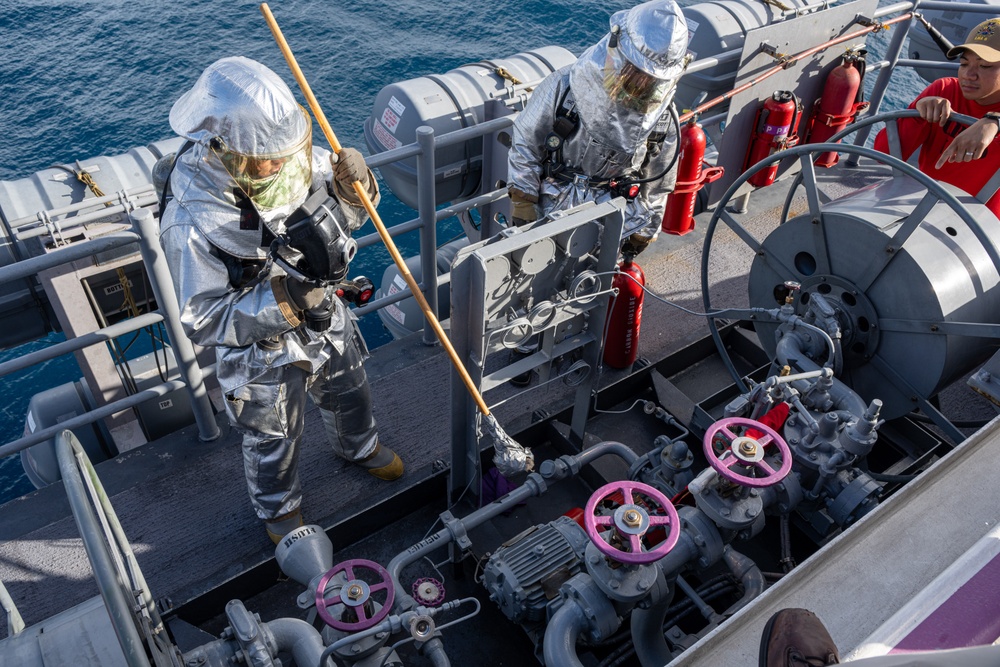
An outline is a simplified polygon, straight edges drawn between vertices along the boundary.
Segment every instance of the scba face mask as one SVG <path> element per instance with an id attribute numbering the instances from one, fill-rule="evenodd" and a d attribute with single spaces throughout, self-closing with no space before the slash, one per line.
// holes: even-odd
<path id="1" fill-rule="evenodd" d="M 672 89 L 672 81 L 659 79 L 637 67 L 622 56 L 618 48 L 609 48 L 604 73 L 604 86 L 610 98 L 626 108 L 642 114 L 646 114 L 660 107 Z"/>
<path id="2" fill-rule="evenodd" d="M 260 212 L 271 211 L 301 201 L 308 193 L 312 179 L 311 128 L 308 115 L 304 114 L 306 121 L 306 131 L 302 139 L 286 149 L 274 152 L 257 154 L 244 154 L 229 148 L 221 137 L 212 141 L 212 150 L 238 186 Z"/>

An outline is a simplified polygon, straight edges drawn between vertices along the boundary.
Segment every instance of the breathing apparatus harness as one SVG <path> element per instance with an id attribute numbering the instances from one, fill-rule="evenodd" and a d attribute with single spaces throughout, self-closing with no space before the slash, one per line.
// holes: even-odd
<path id="1" fill-rule="evenodd" d="M 353 280 L 346 280 L 348 268 L 358 249 L 357 243 L 337 220 L 333 212 L 338 205 L 336 199 L 321 187 L 308 196 L 305 202 L 289 215 L 285 222 L 285 231 L 275 236 L 270 245 L 269 257 L 288 274 L 291 278 L 323 287 L 332 287 L 333 292 L 318 307 L 305 311 L 304 318 L 306 327 L 314 331 L 324 331 L 329 328 L 335 306 L 333 299 L 339 297 L 357 305 L 363 305 L 372 297 L 374 285 L 368 278 L 361 276 Z"/>
<path id="2" fill-rule="evenodd" d="M 274 262 L 294 279 L 332 288 L 336 296 L 356 305 L 363 305 L 369 301 L 374 292 L 373 282 L 363 275 L 351 280 L 346 279 L 349 264 L 357 252 L 357 242 L 339 224 L 333 211 L 338 205 L 336 199 L 323 188 L 316 189 L 285 221 L 285 231 L 277 235 L 265 224 L 251 201 L 239 188 L 234 188 L 235 204 L 240 210 L 240 229 L 261 229 L 260 247 L 268 248 L 268 260 L 238 258 L 212 244 L 211 252 L 226 265 L 230 286 L 236 290 L 246 289 L 262 279 L 268 262 Z M 319 307 L 306 312 L 304 320 L 308 329 L 324 332 L 329 327 L 335 305 L 330 295 Z M 178 157 L 195 145 L 188 140 L 174 155 L 159 200 L 161 216 L 172 196 L 168 182 Z"/>
<path id="3" fill-rule="evenodd" d="M 545 136 L 544 145 L 547 154 L 542 164 L 544 177 L 572 183 L 578 176 L 587 176 L 581 171 L 568 166 L 563 159 L 563 147 L 567 139 L 575 133 L 579 127 L 580 122 L 575 100 L 568 85 L 561 95 L 557 108 L 552 132 Z M 627 174 L 612 177 L 602 181 L 590 182 L 591 187 L 608 189 L 614 197 L 623 197 L 631 202 L 640 194 L 642 184 L 658 181 L 668 174 L 677 162 L 679 150 L 675 150 L 670 162 L 660 173 L 647 177 L 637 177 L 639 174 Z M 668 108 L 669 118 L 660 117 L 646 141 L 647 151 L 643 165 L 639 169 L 640 175 L 650 159 L 658 153 L 666 136 L 666 122 L 672 122 L 675 136 L 680 137 L 679 115 L 672 101 Z M 609 49 L 617 48 L 620 28 L 613 25 L 608 45 Z"/>

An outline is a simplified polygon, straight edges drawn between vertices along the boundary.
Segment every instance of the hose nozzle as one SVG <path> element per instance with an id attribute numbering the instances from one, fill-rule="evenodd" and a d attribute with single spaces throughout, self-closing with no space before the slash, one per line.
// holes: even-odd
<path id="1" fill-rule="evenodd" d="M 948 60 L 954 60 L 957 56 L 948 56 L 948 52 L 955 47 L 944 35 L 933 26 L 919 13 L 913 14 L 922 24 L 932 39 L 938 46 Z"/>

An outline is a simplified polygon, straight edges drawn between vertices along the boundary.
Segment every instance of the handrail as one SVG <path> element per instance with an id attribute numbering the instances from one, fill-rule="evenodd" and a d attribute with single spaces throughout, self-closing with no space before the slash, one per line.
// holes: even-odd
<path id="1" fill-rule="evenodd" d="M 7 634 L 9 638 L 17 635 L 24 630 L 25 626 L 23 619 L 17 607 L 2 581 L 0 581 L 0 609 L 3 609 L 7 616 Z"/>
<path id="2" fill-rule="evenodd" d="M 82 414 L 18 439 L 0 447 L 0 458 L 17 453 L 33 445 L 50 439 L 65 429 L 72 429 L 87 425 L 109 416 L 136 406 L 148 400 L 159 398 L 174 390 L 181 389 L 187 385 L 181 380 L 170 380 L 86 412 Z"/>
<path id="3" fill-rule="evenodd" d="M 33 365 L 47 361 L 62 355 L 71 353 L 95 344 L 108 341 L 118 337 L 164 321 L 163 315 L 158 312 L 153 312 L 139 315 L 91 332 L 86 333 L 37 351 L 0 363 L 0 378 Z"/>
<path id="4" fill-rule="evenodd" d="M 0 267 L 0 283 L 26 278 L 48 269 L 132 244 L 140 240 L 137 233 L 129 231 L 121 231 L 92 239 L 60 247 L 46 254 L 33 257 Z"/>
<path id="5" fill-rule="evenodd" d="M 51 234 L 54 228 L 61 234 L 65 233 L 93 222 L 99 221 L 112 215 L 124 215 L 137 208 L 152 205 L 158 203 L 158 197 L 153 193 L 147 193 L 142 195 L 138 195 L 133 199 L 124 198 L 119 203 L 101 208 L 90 212 L 56 221 L 51 220 L 52 213 L 39 214 L 39 225 L 32 227 L 26 225 L 16 229 L 14 233 L 18 242 Z M 122 224 L 126 224 L 123 219 Z"/>
<path id="6" fill-rule="evenodd" d="M 192 345 L 180 329 L 175 297 L 172 318 L 168 308 L 174 293 L 159 289 L 165 274 L 151 267 L 163 261 L 155 230 L 146 229 L 144 234 L 131 231 L 122 231 L 87 241 L 58 248 L 50 253 L 0 267 L 0 281 L 15 280 L 102 252 L 138 243 L 146 261 L 151 286 L 161 310 L 167 311 L 143 314 L 0 364 L 0 377 L 81 349 L 101 343 L 159 322 L 166 322 L 184 380 L 168 381 L 91 410 L 55 425 L 18 438 L 0 447 L 0 459 L 52 438 L 62 429 L 85 426 L 148 401 L 162 397 L 171 391 L 187 387 L 190 393 L 201 440 L 207 441 L 217 438 L 220 432 L 202 381 L 206 373 L 197 366 Z M 139 221 L 152 222 L 152 213 L 147 209 L 141 209 L 133 216 Z"/>
<path id="7" fill-rule="evenodd" d="M 126 201 L 131 197 L 137 197 L 154 192 L 152 184 L 128 188 L 110 195 L 91 198 L 86 198 L 74 203 L 44 211 L 44 215 L 49 218 L 66 215 L 83 210 L 96 207 L 103 207 L 99 209 L 106 214 L 111 208 L 103 205 L 118 203 Z M 34 214 L 15 219 L 9 223 L 14 229 L 32 223 L 43 222 L 43 211 Z"/>
<path id="8" fill-rule="evenodd" d="M 96 581 L 127 663 L 131 667 L 149 667 L 149 661 L 144 648 L 144 643 L 131 612 L 137 600 L 127 598 L 123 587 L 136 588 L 143 598 L 141 609 L 151 616 L 151 621 L 159 625 L 159 618 L 145 582 L 122 532 L 116 515 L 107 500 L 103 487 L 78 439 L 71 431 L 62 429 L 56 440 L 56 452 L 60 470 L 73 516 L 84 544 Z M 106 544 L 116 544 L 129 564 L 127 575 L 119 571 Z M 113 534 L 108 536 L 98 523 L 97 511 L 112 528 Z M 81 472 L 86 472 L 91 481 L 94 497 L 89 494 Z"/>

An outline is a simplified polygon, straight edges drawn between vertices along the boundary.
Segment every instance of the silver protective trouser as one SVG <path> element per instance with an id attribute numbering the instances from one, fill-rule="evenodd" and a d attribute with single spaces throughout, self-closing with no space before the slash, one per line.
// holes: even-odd
<path id="1" fill-rule="evenodd" d="M 361 460 L 373 452 L 377 442 L 377 428 L 372 412 L 372 397 L 363 364 L 362 343 L 355 326 L 346 326 L 344 330 L 344 354 L 335 353 L 314 373 L 296 364 L 277 365 L 226 394 L 226 412 L 233 426 L 243 433 L 242 449 L 246 480 L 251 501 L 259 517 L 268 520 L 283 516 L 300 508 L 302 496 L 298 470 L 299 447 L 302 435 L 307 394 L 319 409 L 327 437 L 335 454 L 349 461 Z"/>

